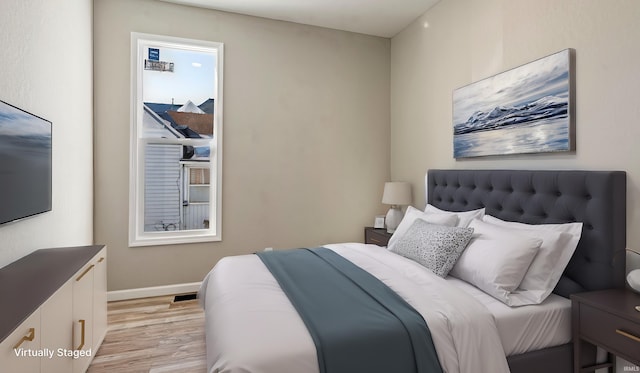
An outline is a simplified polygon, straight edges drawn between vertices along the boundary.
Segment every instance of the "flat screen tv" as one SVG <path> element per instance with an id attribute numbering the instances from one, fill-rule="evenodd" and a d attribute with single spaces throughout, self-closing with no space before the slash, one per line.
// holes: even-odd
<path id="1" fill-rule="evenodd" d="M 46 120 L 4 102 L 0 100 L 0 225 L 52 210 L 52 123 Z"/>

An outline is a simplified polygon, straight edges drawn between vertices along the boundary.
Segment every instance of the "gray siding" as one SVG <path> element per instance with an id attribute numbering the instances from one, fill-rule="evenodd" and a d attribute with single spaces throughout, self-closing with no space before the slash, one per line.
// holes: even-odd
<path id="1" fill-rule="evenodd" d="M 202 229 L 209 228 L 205 225 L 205 221 L 209 220 L 209 203 L 190 203 L 185 209 L 185 229 Z"/>
<path id="2" fill-rule="evenodd" d="M 147 144 L 145 151 L 145 202 L 144 213 L 145 231 L 159 231 L 165 228 L 180 230 L 180 215 L 181 199 L 180 195 L 181 175 L 180 159 L 182 155 L 182 145 L 175 145 Z M 174 224 L 176 228 L 168 227 L 169 224 Z"/>

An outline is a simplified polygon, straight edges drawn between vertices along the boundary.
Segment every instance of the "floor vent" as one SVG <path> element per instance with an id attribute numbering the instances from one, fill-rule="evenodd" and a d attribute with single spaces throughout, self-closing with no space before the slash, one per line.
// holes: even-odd
<path id="1" fill-rule="evenodd" d="M 197 293 L 190 293 L 188 294 L 176 295 L 173 301 L 174 303 L 186 301 L 193 300 L 197 299 Z"/>

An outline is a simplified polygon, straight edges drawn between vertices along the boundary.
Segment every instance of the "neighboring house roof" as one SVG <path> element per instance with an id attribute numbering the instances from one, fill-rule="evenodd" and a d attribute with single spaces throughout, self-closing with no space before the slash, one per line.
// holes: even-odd
<path id="1" fill-rule="evenodd" d="M 181 106 L 183 106 L 178 104 L 179 105 L 160 103 L 153 103 L 145 102 L 144 105 L 148 106 L 151 110 L 159 115 L 160 115 L 165 112 L 171 110 L 175 110 Z"/>
<path id="2" fill-rule="evenodd" d="M 149 121 L 153 123 L 157 126 L 166 126 L 172 134 L 177 137 L 196 138 L 213 136 L 213 117 L 214 99 L 208 99 L 202 103 L 199 107 L 189 100 L 183 105 L 178 105 L 159 103 L 144 103 L 145 115 L 149 116 Z"/>
<path id="3" fill-rule="evenodd" d="M 175 126 L 174 128 L 184 135 L 187 138 L 202 138 L 202 136 L 187 126 Z"/>
<path id="4" fill-rule="evenodd" d="M 178 126 L 178 125 L 168 113 L 168 112 L 164 111 L 166 112 L 158 113 L 158 115 L 159 117 L 166 121 L 170 123 L 174 128 Z"/>
<path id="5" fill-rule="evenodd" d="M 185 105 L 181 104 L 175 104 L 155 103 L 147 102 L 143 103 L 149 107 L 149 108 L 160 116 L 167 111 L 178 111 L 178 107 L 179 108 Z M 214 105 L 215 101 L 212 97 L 203 102 L 199 105 L 197 107 L 205 113 L 210 114 L 214 114 Z"/>
<path id="6" fill-rule="evenodd" d="M 167 114 L 177 126 L 175 126 L 177 130 L 182 126 L 186 126 L 195 133 L 205 137 L 213 137 L 213 114 L 201 114 L 189 112 L 168 111 Z M 201 137 L 199 136 L 190 136 L 191 133 L 184 133 L 186 137 Z"/>
<path id="7" fill-rule="evenodd" d="M 188 100 L 184 105 L 177 109 L 177 112 L 185 112 L 190 113 L 205 114 L 205 112 L 195 105 L 192 101 Z"/>
<path id="8" fill-rule="evenodd" d="M 209 98 L 209 99 L 205 101 L 201 104 L 198 107 L 203 111 L 208 114 L 213 114 L 214 112 L 214 100 L 213 98 Z"/>
<path id="9" fill-rule="evenodd" d="M 174 136 L 177 138 L 182 138 L 186 136 L 184 134 L 176 130 L 172 124 L 168 121 L 163 119 L 148 106 L 145 104 L 143 107 L 143 121 L 144 131 L 149 134 L 153 137 L 159 137 Z"/>

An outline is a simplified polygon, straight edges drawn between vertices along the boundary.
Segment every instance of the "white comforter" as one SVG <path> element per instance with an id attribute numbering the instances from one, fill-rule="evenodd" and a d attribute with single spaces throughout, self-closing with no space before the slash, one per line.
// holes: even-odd
<path id="1" fill-rule="evenodd" d="M 302 320 L 267 268 L 255 254 L 223 258 L 206 277 L 198 294 L 206 314 L 206 342 L 208 371 L 216 373 L 317 373 L 318 369 L 315 346 Z M 489 372 L 494 373 L 509 372 L 503 348 L 492 316 L 484 306 L 468 295 L 414 262 L 374 245 L 350 244 L 325 245 L 375 276 L 400 295 L 420 313 L 428 324 L 444 373 Z"/>

